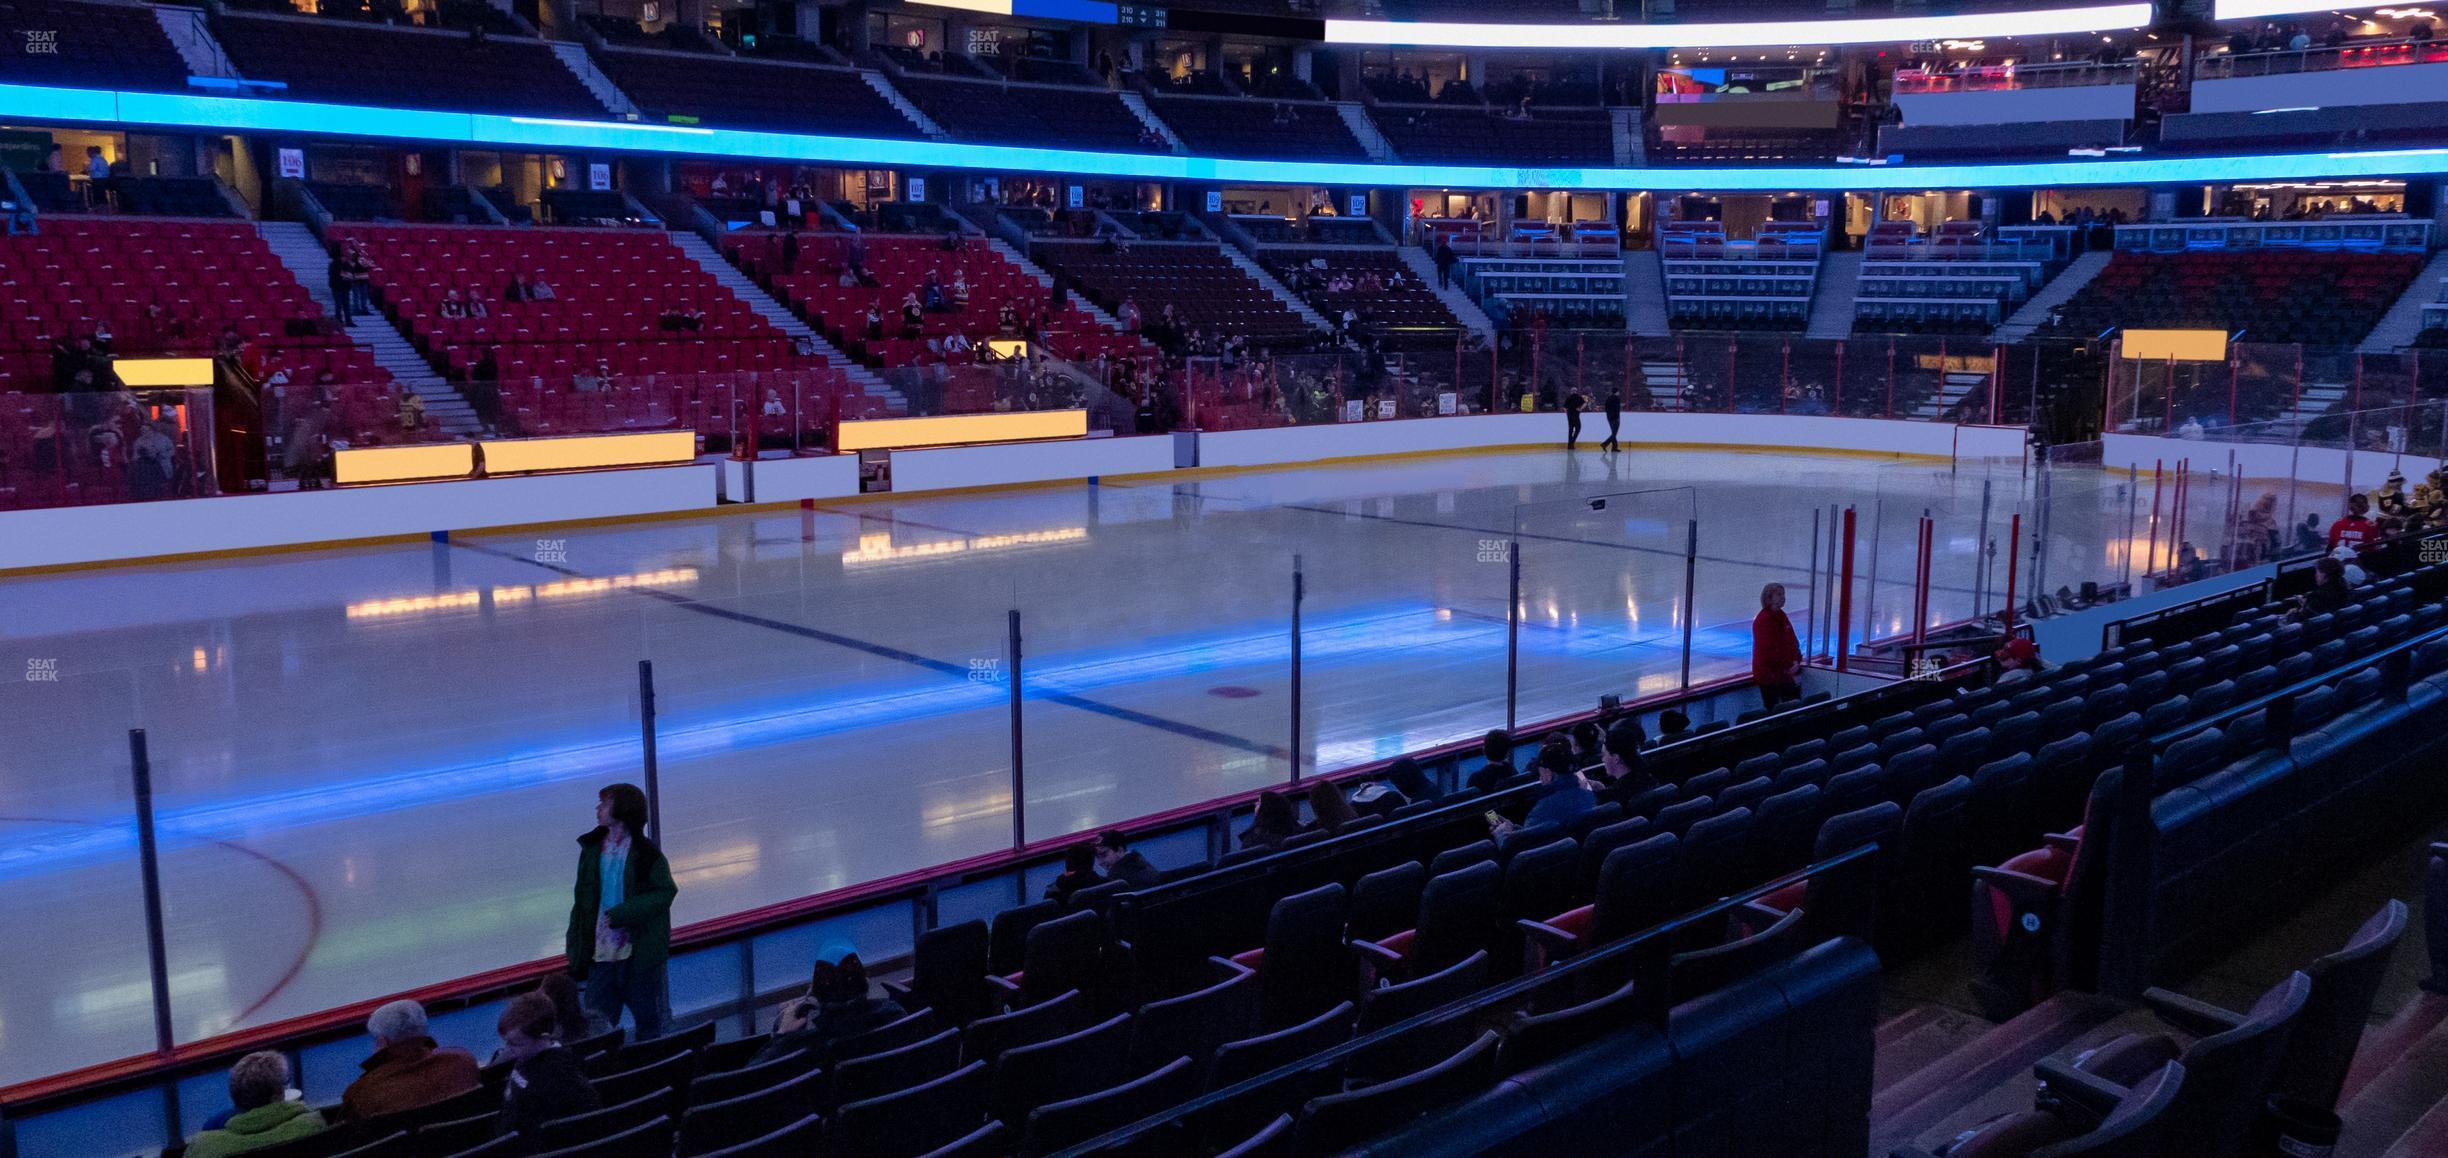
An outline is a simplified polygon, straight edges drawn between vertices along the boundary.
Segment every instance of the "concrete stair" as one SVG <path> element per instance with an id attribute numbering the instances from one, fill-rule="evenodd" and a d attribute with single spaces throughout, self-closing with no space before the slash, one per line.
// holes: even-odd
<path id="1" fill-rule="evenodd" d="M 859 69 L 862 78 L 870 87 L 902 113 L 913 125 L 932 138 L 943 139 L 950 135 L 941 125 L 935 122 L 893 86 L 882 72 L 871 68 Z"/>
<path id="2" fill-rule="evenodd" d="M 1141 93 L 1128 89 L 1121 89 L 1117 94 L 1122 102 L 1144 126 L 1164 140 L 1170 152 L 1184 155 L 1190 151 L 1186 145 L 1147 103 Z"/>
<path id="3" fill-rule="evenodd" d="M 240 78 L 240 72 L 210 32 L 205 13 L 201 9 L 157 5 L 150 8 L 157 22 L 188 67 L 192 76 L 231 79 Z"/>
<path id="4" fill-rule="evenodd" d="M 2079 256 L 2064 270 L 2030 297 L 1991 334 L 1991 343 L 2002 345 L 2019 343 L 2029 337 L 2060 307 L 2091 281 L 2109 264 L 2112 254 L 2105 251 L 2092 251 Z"/>
<path id="5" fill-rule="evenodd" d="M 1439 289 L 1434 262 L 1425 251 L 1415 246 L 1399 246 L 1397 251 L 1412 276 L 1431 289 L 1466 328 L 1491 342 L 1496 338 L 1495 326 L 1478 303 L 1457 285 Z"/>
<path id="6" fill-rule="evenodd" d="M 361 315 L 345 329 L 353 342 L 371 351 L 378 366 L 389 372 L 402 388 L 415 394 L 442 430 L 455 437 L 473 437 L 482 433 L 482 426 L 469 402 L 430 366 L 405 336 L 379 313 Z M 270 249 L 328 315 L 337 316 L 336 304 L 329 291 L 327 274 L 330 252 L 305 224 L 286 221 L 265 221 L 255 227 Z"/>
<path id="7" fill-rule="evenodd" d="M 989 235 L 987 241 L 989 248 L 1024 271 L 1042 286 L 1051 288 L 1055 279 L 1051 274 L 1037 265 L 1016 247 L 1001 239 Z M 1111 329 L 1118 330 L 1122 328 L 1118 319 L 1084 295 L 1073 290 L 1069 295 L 1070 303 L 1087 312 L 1100 324 Z"/>
<path id="8" fill-rule="evenodd" d="M 613 114 L 633 119 L 640 115 L 640 109 L 600 69 L 586 51 L 584 44 L 570 41 L 554 41 L 549 43 L 553 52 L 579 81 Z"/>
<path id="9" fill-rule="evenodd" d="M 1857 299 L 1864 256 L 1859 250 L 1827 253 L 1821 259 L 1810 308 L 1806 337 L 1832 339 L 1848 337 L 1852 332 L 1857 311 Z"/>
<path id="10" fill-rule="evenodd" d="M 1684 410 L 1684 393 L 1687 382 L 1683 368 L 1675 361 L 1644 360 L 1640 365 L 1643 386 L 1651 400 L 1651 410 L 1675 412 Z"/>
<path id="11" fill-rule="evenodd" d="M 2350 386 L 2338 383 L 2313 383 L 2307 382 L 2301 388 L 2284 417 L 2300 426 L 2322 416 L 2339 407 L 2351 392 Z"/>
<path id="12" fill-rule="evenodd" d="M 1661 254 L 1653 250 L 1625 252 L 1622 257 L 1626 298 L 1625 319 L 1627 332 L 1643 336 L 1666 336 L 1672 328 L 1667 304 Z"/>
<path id="13" fill-rule="evenodd" d="M 1363 104 L 1350 101 L 1337 101 L 1334 105 L 1348 128 L 1359 142 L 1370 159 L 1375 162 L 1387 162 L 1395 159 L 1391 146 L 1370 119 Z"/>
<path id="14" fill-rule="evenodd" d="M 1988 378 L 1985 374 L 1963 371 L 1951 371 L 1946 374 L 1938 391 L 1920 402 L 1913 411 L 1913 417 L 1925 420 L 1934 420 L 1947 413 L 1968 395 L 1977 390 L 1985 390 L 1988 386 Z"/>
<path id="15" fill-rule="evenodd" d="M 2405 292 L 2357 347 L 2359 353 L 2389 353 L 2410 345 L 2425 327 L 2425 307 L 2440 302 L 2444 279 L 2448 279 L 2448 250 L 2433 255 Z"/>
<path id="16" fill-rule="evenodd" d="M 1220 245 L 1219 249 L 1224 256 L 1313 327 L 1328 333 L 1334 331 L 1332 322 L 1301 299 L 1247 255 L 1233 245 Z"/>
<path id="17" fill-rule="evenodd" d="M 692 232 L 674 231 L 666 235 L 701 268 L 711 274 L 719 284 L 793 339 L 809 341 L 829 363 L 844 369 L 850 381 L 870 397 L 883 399 L 889 412 L 907 414 L 907 399 L 871 370 L 846 355 L 726 259 L 708 240 Z"/>

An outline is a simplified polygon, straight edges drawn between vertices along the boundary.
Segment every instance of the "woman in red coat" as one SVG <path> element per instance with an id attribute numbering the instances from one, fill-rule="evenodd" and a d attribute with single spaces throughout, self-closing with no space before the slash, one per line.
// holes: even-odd
<path id="1" fill-rule="evenodd" d="M 1796 633 L 1784 611 L 1785 589 L 1782 584 L 1770 583 L 1763 587 L 1760 597 L 1761 608 L 1752 625 L 1754 639 L 1752 665 L 1753 677 L 1766 709 L 1774 711 L 1780 704 L 1800 699 L 1798 676 L 1803 662 Z"/>

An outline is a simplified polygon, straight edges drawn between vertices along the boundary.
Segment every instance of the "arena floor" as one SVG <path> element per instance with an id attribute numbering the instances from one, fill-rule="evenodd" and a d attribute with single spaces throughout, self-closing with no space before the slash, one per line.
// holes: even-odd
<path id="1" fill-rule="evenodd" d="M 1759 586 L 1787 582 L 1796 626 L 1808 631 L 1814 508 L 1853 503 L 1861 513 L 1856 614 L 1898 631 L 1909 615 L 1916 519 L 1935 517 L 1932 620 L 1967 616 L 1978 588 L 2003 588 L 2005 558 L 1981 559 L 1983 491 L 2001 545 L 2012 513 L 2034 514 L 2020 467 L 1770 453 L 1581 450 L 1427 458 L 1120 484 L 853 502 L 789 511 L 0 580 L 0 662 L 29 676 L 0 687 L 0 920 L 0 1083 L 149 1050 L 149 999 L 127 731 L 144 729 L 157 792 L 176 1028 L 182 1041 L 559 953 L 576 850 L 599 784 L 639 776 L 638 660 L 655 665 L 665 837 L 681 886 L 675 919 L 690 922 L 997 849 L 1011 841 L 1006 612 L 1019 609 L 1025 641 L 1026 819 L 1035 841 L 1282 780 L 1288 772 L 1292 567 L 1302 560 L 1303 765 L 1330 770 L 1473 735 L 1505 720 L 1507 541 L 1522 547 L 1521 721 L 1675 688 L 1680 678 L 1686 520 L 1699 520 L 1692 679 L 1744 671 Z M 2128 499 L 2114 480 L 2060 478 L 2047 584 L 2119 577 Z"/>

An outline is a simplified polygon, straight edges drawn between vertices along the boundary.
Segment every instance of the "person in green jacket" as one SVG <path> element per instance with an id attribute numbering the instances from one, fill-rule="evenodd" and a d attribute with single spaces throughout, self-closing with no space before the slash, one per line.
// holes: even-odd
<path id="1" fill-rule="evenodd" d="M 278 1053 L 265 1051 L 245 1055 L 232 1068 L 229 1078 L 230 1097 L 236 1112 L 223 1127 L 201 1132 L 187 1146 L 186 1153 L 193 1158 L 224 1158 L 315 1135 L 327 1127 L 318 1112 L 301 1102 L 286 1099 L 290 1073 L 286 1059 Z"/>
<path id="2" fill-rule="evenodd" d="M 666 968 L 670 937 L 670 908 L 677 891 L 666 858 L 647 836 L 648 806 L 642 789 L 622 782 L 600 790 L 596 810 L 597 827 L 577 839 L 582 848 L 565 947 L 570 974 L 584 984 L 584 1006 L 611 1026 L 619 1023 L 624 1006 L 634 1018 L 637 1041 L 659 1037 L 669 1019 Z"/>

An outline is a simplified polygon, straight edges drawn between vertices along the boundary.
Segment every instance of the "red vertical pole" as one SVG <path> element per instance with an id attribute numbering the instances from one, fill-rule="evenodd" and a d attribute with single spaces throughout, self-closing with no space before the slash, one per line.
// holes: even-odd
<path id="1" fill-rule="evenodd" d="M 2019 560 L 2020 514 L 2016 512 L 2010 519 L 2009 569 L 2005 594 L 2005 605 L 2001 623 L 2010 633 L 2013 628 L 2017 605 L 2016 600 Z"/>
<path id="2" fill-rule="evenodd" d="M 1840 556 L 1838 613 L 1835 640 L 1835 665 L 1838 672 L 1849 671 L 1849 656 L 1850 618 L 1855 555 L 1856 516 L 1854 508 L 1848 506 L 1843 513 Z"/>
<path id="3" fill-rule="evenodd" d="M 2150 522 L 2150 537 L 2142 572 L 2146 576 L 2156 567 L 2158 538 L 2163 484 L 2163 460 L 2155 460 L 2154 471 L 2154 494 Z"/>

